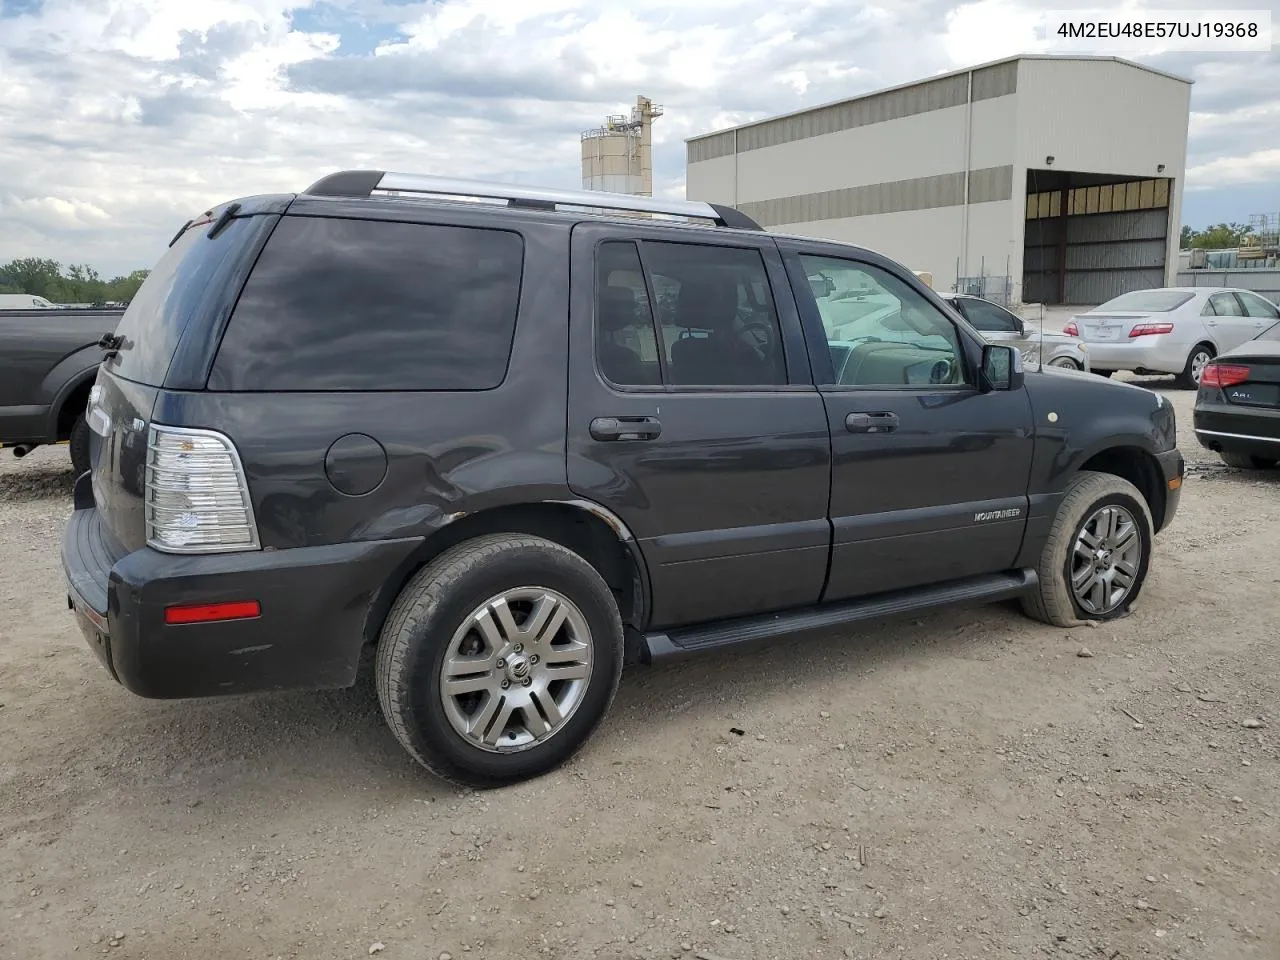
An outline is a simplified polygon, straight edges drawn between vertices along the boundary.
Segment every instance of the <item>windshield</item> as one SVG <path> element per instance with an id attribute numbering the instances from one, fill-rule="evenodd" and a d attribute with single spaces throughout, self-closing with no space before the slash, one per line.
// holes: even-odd
<path id="1" fill-rule="evenodd" d="M 1094 312 L 1114 311 L 1167 312 L 1175 309 L 1190 300 L 1195 294 L 1184 291 L 1155 289 L 1129 292 L 1106 302 L 1096 308 Z"/>

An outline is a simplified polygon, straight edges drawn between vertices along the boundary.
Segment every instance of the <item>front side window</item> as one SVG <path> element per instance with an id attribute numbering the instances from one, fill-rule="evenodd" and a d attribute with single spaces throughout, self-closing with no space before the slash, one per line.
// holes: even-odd
<path id="1" fill-rule="evenodd" d="M 503 230 L 337 218 L 285 217 L 274 231 L 249 278 L 227 328 L 209 380 L 210 389 L 234 391 L 483 390 L 498 386 L 506 376 L 514 336 L 523 262 L 523 240 L 519 234 Z"/>
<path id="2" fill-rule="evenodd" d="M 598 367 L 607 380 L 619 386 L 742 387 L 782 385 L 788 383 L 779 322 L 763 259 L 756 249 L 644 240 L 606 242 L 597 247 L 595 343 Z"/>
<path id="3" fill-rule="evenodd" d="M 946 316 L 900 278 L 872 264 L 826 257 L 801 255 L 801 261 L 815 299 L 831 353 L 837 385 L 871 387 L 899 387 L 959 385 L 968 383 L 957 328 Z"/>
<path id="4" fill-rule="evenodd" d="M 1018 329 L 1017 321 L 1012 314 L 985 300 L 974 297 L 961 297 L 956 300 L 962 306 L 965 316 L 976 329 L 983 332 L 1000 333 L 1016 333 Z"/>
<path id="5" fill-rule="evenodd" d="M 1257 295 L 1240 291 L 1237 295 L 1244 306 L 1246 316 L 1263 319 L 1280 319 L 1280 313 L 1274 305 Z"/>

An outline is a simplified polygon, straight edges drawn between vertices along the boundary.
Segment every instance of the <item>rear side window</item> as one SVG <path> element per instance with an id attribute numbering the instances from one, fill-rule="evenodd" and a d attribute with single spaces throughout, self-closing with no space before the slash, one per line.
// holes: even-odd
<path id="1" fill-rule="evenodd" d="M 227 308 L 233 295 L 237 275 L 277 217 L 262 215 L 232 219 L 213 239 L 208 236 L 210 228 L 207 222 L 187 228 L 151 271 L 126 310 L 114 332 L 123 338 L 115 358 L 107 360 L 105 366 L 119 377 L 154 386 L 163 385 L 177 346 L 193 317 L 204 323 L 215 323 L 219 310 Z"/>
<path id="2" fill-rule="evenodd" d="M 597 257 L 596 298 L 596 348 L 599 370 L 615 385 L 684 387 L 769 386 L 788 383 L 779 322 L 763 259 L 757 249 L 644 240 L 638 246 L 632 241 L 609 241 L 600 245 Z"/>
<path id="3" fill-rule="evenodd" d="M 277 227 L 250 276 L 224 336 L 209 381 L 209 389 L 227 391 L 273 391 L 480 390 L 494 388 L 504 380 L 510 357 L 521 282 L 524 242 L 519 234 L 502 230 L 333 218 L 287 217 Z"/>
<path id="4" fill-rule="evenodd" d="M 961 305 L 963 312 L 975 329 L 983 332 L 1004 333 L 1013 333 L 1017 331 L 1015 317 L 994 304 L 978 298 L 962 297 L 954 301 Z"/>

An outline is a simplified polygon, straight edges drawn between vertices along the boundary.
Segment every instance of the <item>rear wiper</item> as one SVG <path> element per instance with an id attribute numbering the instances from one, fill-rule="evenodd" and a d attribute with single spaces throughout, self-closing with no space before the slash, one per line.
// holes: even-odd
<path id="1" fill-rule="evenodd" d="M 217 220 L 206 234 L 207 239 L 212 239 L 216 237 L 236 215 L 240 209 L 241 204 L 237 202 L 229 204 L 222 212 Z"/>

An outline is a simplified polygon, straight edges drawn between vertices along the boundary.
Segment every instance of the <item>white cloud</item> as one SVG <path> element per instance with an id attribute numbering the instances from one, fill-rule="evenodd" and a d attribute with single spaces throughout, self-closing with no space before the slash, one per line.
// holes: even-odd
<path id="1" fill-rule="evenodd" d="M 683 196 L 684 137 L 1034 49 L 1037 9 L 1073 5 L 1073 0 L 1040 4 L 1025 0 L 792 0 L 381 0 L 45 0 L 34 14 L 0 19 L 0 130 L 0 262 L 28 254 L 93 264 L 108 275 L 152 264 L 179 223 L 215 202 L 245 194 L 295 191 L 336 168 L 375 167 L 577 186 L 580 181 L 578 134 L 647 94 L 667 109 L 655 127 L 655 190 L 665 196 Z M 1196 57 L 1180 54 L 1154 60 L 1153 65 L 1195 76 L 1189 182 L 1207 190 L 1220 183 L 1251 183 L 1277 176 L 1275 152 L 1264 148 L 1280 134 L 1277 58 L 1270 55 Z"/>
<path id="2" fill-rule="evenodd" d="M 1203 190 L 1230 185 L 1268 183 L 1272 184 L 1280 182 L 1280 149 L 1263 149 L 1240 156 L 1221 157 L 1187 169 L 1188 190 Z"/>

